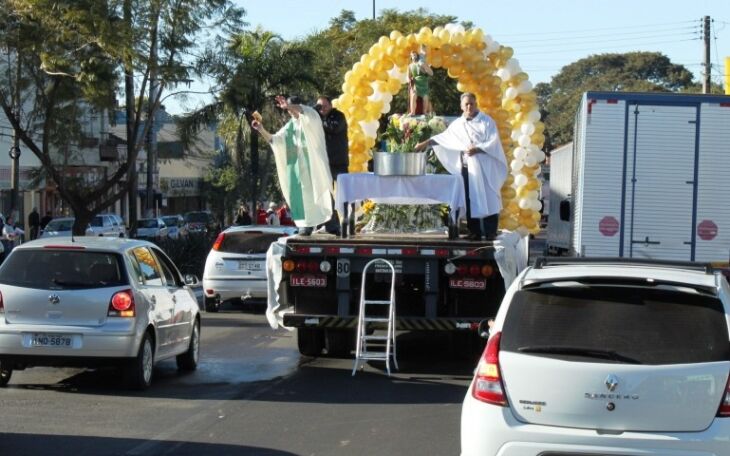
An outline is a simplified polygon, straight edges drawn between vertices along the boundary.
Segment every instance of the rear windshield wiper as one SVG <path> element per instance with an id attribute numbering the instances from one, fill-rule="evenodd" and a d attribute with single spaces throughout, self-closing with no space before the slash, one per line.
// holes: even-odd
<path id="1" fill-rule="evenodd" d="M 528 353 L 564 354 L 614 360 L 631 364 L 642 364 L 639 360 L 619 354 L 614 351 L 583 347 L 561 346 L 525 346 L 517 348 L 519 352 Z"/>

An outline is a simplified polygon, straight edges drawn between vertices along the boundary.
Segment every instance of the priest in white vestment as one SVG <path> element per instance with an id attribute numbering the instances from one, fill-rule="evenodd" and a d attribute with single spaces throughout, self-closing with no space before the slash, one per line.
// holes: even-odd
<path id="1" fill-rule="evenodd" d="M 490 240 L 496 237 L 499 213 L 502 208 L 501 195 L 501 188 L 507 176 L 507 163 L 499 137 L 499 133 L 494 120 L 477 109 L 476 98 L 472 93 L 464 93 L 461 97 L 461 107 L 463 115 L 451 123 L 446 131 L 418 144 L 415 150 L 420 151 L 431 145 L 440 161 L 450 174 L 462 174 L 465 187 L 467 224 L 470 232 L 469 239 L 476 240 L 484 238 Z"/>
<path id="2" fill-rule="evenodd" d="M 279 108 L 289 111 L 291 118 L 277 133 L 272 135 L 264 128 L 259 119 L 253 120 L 251 124 L 270 144 L 274 153 L 280 187 L 290 209 L 292 219 L 302 234 L 309 235 L 313 227 L 328 221 L 332 215 L 331 197 L 333 185 L 328 163 L 323 126 L 319 114 L 313 109 L 302 104 L 298 97 L 291 97 L 287 100 L 282 95 L 275 99 Z"/>

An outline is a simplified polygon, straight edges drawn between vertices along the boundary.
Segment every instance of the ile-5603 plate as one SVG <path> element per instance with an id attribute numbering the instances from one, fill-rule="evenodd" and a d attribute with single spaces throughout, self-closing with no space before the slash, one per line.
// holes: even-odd
<path id="1" fill-rule="evenodd" d="M 327 287 L 327 277 L 323 275 L 305 274 L 292 274 L 290 278 L 290 285 L 300 287 Z"/>
<path id="2" fill-rule="evenodd" d="M 466 289 L 471 290 L 482 290 L 486 289 L 486 279 L 470 278 L 449 278 L 449 284 L 450 288 Z"/>

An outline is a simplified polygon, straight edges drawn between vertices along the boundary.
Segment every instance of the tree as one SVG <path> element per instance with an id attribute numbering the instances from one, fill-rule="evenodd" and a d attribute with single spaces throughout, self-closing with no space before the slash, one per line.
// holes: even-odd
<path id="1" fill-rule="evenodd" d="M 234 171 L 223 172 L 213 180 L 221 183 L 224 188 L 231 188 L 231 175 L 239 176 L 238 182 L 239 196 L 250 201 L 253 209 L 261 189 L 267 189 L 273 169 L 271 154 L 266 153 L 262 164 L 259 159 L 259 138 L 250 127 L 251 115 L 255 110 L 263 113 L 267 119 L 276 118 L 279 125 L 286 119 L 280 113 L 274 114 L 273 97 L 278 94 L 298 92 L 314 83 L 311 71 L 313 56 L 309 50 L 286 42 L 271 32 L 259 28 L 232 36 L 224 49 L 211 49 L 206 53 L 207 59 L 200 67 L 200 71 L 211 75 L 222 88 L 212 103 L 183 117 L 178 124 L 184 142 L 189 142 L 199 129 L 214 122 L 219 123 L 218 132 L 233 155 L 230 165 Z M 244 153 L 246 142 L 249 146 L 249 154 Z M 248 180 L 244 177 L 248 170 Z"/>
<path id="2" fill-rule="evenodd" d="M 14 110 L 9 81 L 0 80 L 0 106 L 25 145 L 39 158 L 45 171 L 56 183 L 60 195 L 72 208 L 76 217 L 74 233 L 83 234 L 88 221 L 97 213 L 113 204 L 128 192 L 130 196 L 130 225 L 136 220 L 136 160 L 150 126 L 143 118 L 154 118 L 164 92 L 189 79 L 195 59 L 192 52 L 206 37 L 217 39 L 210 31 L 218 29 L 225 34 L 240 30 L 243 11 L 226 0 L 0 0 L 0 46 L 14 54 L 28 82 L 27 90 L 35 96 L 31 110 Z M 79 178 L 76 183 L 64 177 L 63 164 L 51 149 L 65 151 L 78 136 L 77 126 L 86 106 L 97 111 L 113 107 L 119 78 L 123 74 L 127 114 L 127 154 L 109 170 L 105 179 L 90 183 Z M 158 88 L 147 104 L 141 103 L 152 79 Z M 19 40 L 8 23 L 24 31 Z"/>
<path id="3" fill-rule="evenodd" d="M 631 92 L 661 91 L 665 92 L 694 91 L 693 77 L 691 72 L 682 65 L 674 64 L 664 54 L 653 52 L 632 52 L 621 54 L 609 54 L 593 55 L 565 66 L 552 80 L 549 86 L 543 83 L 536 86 L 539 102 L 546 126 L 546 150 L 551 149 L 572 140 L 574 116 L 582 94 L 587 91 L 614 91 Z"/>
<path id="4" fill-rule="evenodd" d="M 389 35 L 394 29 L 404 34 L 416 33 L 423 27 L 443 26 L 458 21 L 455 16 L 430 14 L 426 9 L 421 8 L 414 11 L 399 12 L 393 9 L 383 10 L 380 16 L 374 20 L 369 19 L 356 21 L 353 11 L 344 10 L 336 17 L 331 20 L 329 28 L 312 34 L 304 39 L 303 43 L 316 54 L 314 74 L 321 92 L 333 97 L 339 96 L 344 79 L 344 75 L 381 36 Z M 459 114 L 459 94 L 456 88 L 456 82 L 448 76 L 446 69 L 434 69 L 434 75 L 430 81 L 431 99 L 437 112 L 441 114 Z M 394 99 L 391 104 L 393 112 L 407 112 L 407 90 L 403 89 Z M 471 22 L 461 22 L 466 27 L 472 27 Z"/>

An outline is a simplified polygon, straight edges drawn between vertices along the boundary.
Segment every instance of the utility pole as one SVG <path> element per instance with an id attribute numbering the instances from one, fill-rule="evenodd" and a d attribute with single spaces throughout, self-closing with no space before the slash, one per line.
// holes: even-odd
<path id="1" fill-rule="evenodd" d="M 128 219 L 129 237 L 136 237 L 137 214 L 138 208 L 138 184 L 136 152 L 137 139 L 134 134 L 134 130 L 133 126 L 135 113 L 134 79 L 132 63 L 127 59 L 124 65 L 125 78 L 126 128 L 127 152 L 128 160 L 131 160 L 130 166 L 128 170 Z M 132 0 L 125 0 L 123 6 L 123 17 L 126 29 L 131 31 L 132 15 Z"/>
<path id="2" fill-rule="evenodd" d="M 376 13 L 375 0 L 373 0 L 372 5 L 372 18 L 374 22 L 376 18 Z"/>
<path id="3" fill-rule="evenodd" d="M 157 31 L 153 34 L 150 71 L 150 87 L 149 92 L 147 121 L 149 124 L 146 140 L 147 152 L 147 164 L 146 201 L 146 217 L 157 217 L 155 206 L 155 184 L 154 179 L 156 168 L 156 159 L 157 139 L 155 118 L 157 110 L 155 105 L 158 99 L 157 60 Z"/>
<path id="4" fill-rule="evenodd" d="M 18 219 L 21 218 L 20 214 L 16 217 L 14 212 L 19 209 L 19 161 L 21 153 L 19 136 L 16 127 L 13 130 L 13 144 L 10 149 L 9 156 L 11 159 L 11 197 L 9 214 Z M 15 79 L 14 90 L 12 90 L 11 101 L 16 119 L 20 120 L 21 104 L 21 91 L 20 87 L 21 77 L 21 70 L 20 57 L 16 52 L 15 59 L 16 63 L 15 70 L 16 70 Z M 21 220 L 15 220 L 16 224 Z"/>
<path id="5" fill-rule="evenodd" d="M 704 16 L 703 36 L 704 46 L 704 66 L 703 89 L 703 93 L 708 94 L 711 90 L 711 73 L 710 50 L 710 16 Z"/>

